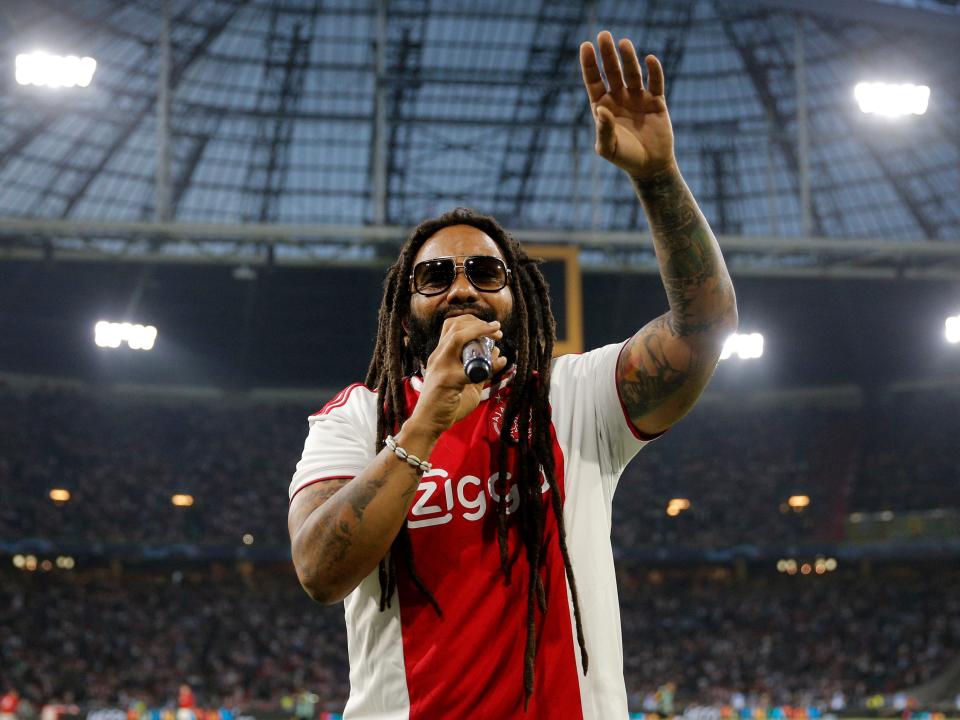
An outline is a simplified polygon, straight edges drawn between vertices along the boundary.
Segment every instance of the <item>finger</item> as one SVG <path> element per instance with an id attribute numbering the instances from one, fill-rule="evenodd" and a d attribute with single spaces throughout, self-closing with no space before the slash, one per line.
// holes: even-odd
<path id="1" fill-rule="evenodd" d="M 580 45 L 580 61 L 584 85 L 588 95 L 589 100 L 591 104 L 596 103 L 606 92 L 606 87 L 603 80 L 598 63 L 596 53 L 592 43 L 585 42 Z"/>
<path id="2" fill-rule="evenodd" d="M 460 316 L 453 318 L 448 318 L 444 325 L 445 331 L 441 332 L 438 348 L 445 347 L 444 353 L 453 353 L 458 355 L 467 342 L 486 336 L 492 337 L 496 340 L 501 339 L 503 335 L 499 322 L 495 321 L 489 323 L 470 316 Z M 469 317 L 476 322 L 464 322 L 447 326 L 448 322 L 455 321 Z"/>
<path id="3" fill-rule="evenodd" d="M 472 314 L 466 313 L 465 314 L 453 316 L 445 318 L 441 328 L 440 339 L 442 340 L 445 335 L 460 330 L 463 325 L 471 326 L 474 325 L 481 329 L 498 329 L 500 325 L 499 321 L 486 321 Z"/>
<path id="4" fill-rule="evenodd" d="M 625 38 L 620 40 L 618 44 L 623 62 L 624 77 L 628 88 L 632 90 L 643 90 L 643 82 L 640 64 L 636 50 L 632 42 Z"/>
<path id="5" fill-rule="evenodd" d="M 658 59 L 653 55 L 646 55 L 645 62 L 648 70 L 649 88 L 650 92 L 656 96 L 663 96 L 665 92 L 665 82 L 663 69 Z"/>
<path id="6" fill-rule="evenodd" d="M 616 152 L 615 121 L 614 117 L 610 110 L 604 107 L 598 107 L 596 116 L 597 124 L 597 137 L 595 150 L 601 156 L 608 159 L 614 157 Z"/>
<path id="7" fill-rule="evenodd" d="M 598 36 L 598 41 L 603 67 L 611 93 L 616 91 L 624 87 L 624 82 L 619 59 L 614 41 L 612 35 L 607 31 L 602 31 Z"/>

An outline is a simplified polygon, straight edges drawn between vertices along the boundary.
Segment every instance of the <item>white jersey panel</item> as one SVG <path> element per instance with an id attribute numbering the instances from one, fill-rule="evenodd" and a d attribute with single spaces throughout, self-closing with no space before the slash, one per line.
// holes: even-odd
<path id="1" fill-rule="evenodd" d="M 567 355 L 556 359 L 553 365 L 550 395 L 554 428 L 564 457 L 565 500 L 563 513 L 569 554 L 578 592 L 589 664 L 588 673 L 584 675 L 575 630 L 573 640 L 579 673 L 584 720 L 603 720 L 628 718 L 627 694 L 624 681 L 622 638 L 614 562 L 610 538 L 613 495 L 623 468 L 646 442 L 635 436 L 623 412 L 616 385 L 616 365 L 623 343 L 606 346 L 581 355 Z M 568 589 L 571 623 L 574 628 L 572 596 Z"/>
<path id="2" fill-rule="evenodd" d="M 309 430 L 301 459 L 298 463 L 287 494 L 290 499 L 305 486 L 319 479 L 338 477 L 354 477 L 375 458 L 374 450 L 376 439 L 376 393 L 358 384 L 345 389 L 319 412 L 309 417 Z"/>
<path id="3" fill-rule="evenodd" d="M 383 613 L 379 610 L 380 585 L 376 569 L 366 577 L 357 588 L 344 599 L 345 618 L 348 631 L 348 653 L 350 669 L 350 695 L 343 714 L 344 720 L 408 720 L 410 706 L 404 662 L 402 633 L 398 594 L 394 594 L 391 604 Z"/>

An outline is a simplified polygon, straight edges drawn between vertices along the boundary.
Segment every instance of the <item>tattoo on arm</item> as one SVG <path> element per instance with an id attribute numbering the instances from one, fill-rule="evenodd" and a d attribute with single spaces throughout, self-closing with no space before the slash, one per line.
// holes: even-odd
<path id="1" fill-rule="evenodd" d="M 338 576 L 343 570 L 342 566 L 361 539 L 361 525 L 369 505 L 387 483 L 388 478 L 385 473 L 355 483 L 347 479 L 325 481 L 303 491 L 306 496 L 302 499 L 300 509 L 293 509 L 290 522 L 291 538 L 295 546 L 310 549 L 311 557 L 301 559 L 302 563 L 310 565 L 309 575 L 324 577 Z M 332 601 L 334 596 L 325 594 L 317 588 L 313 588 L 312 593 L 316 601 L 323 603 Z M 404 498 L 415 492 L 418 485 L 418 478 L 412 487 L 404 492 Z M 311 516 L 320 511 L 322 506 L 326 521 Z M 406 501 L 397 504 L 402 509 L 406 508 Z"/>
<path id="2" fill-rule="evenodd" d="M 691 378 L 701 373 L 703 364 L 699 353 L 687 345 L 673 345 L 672 356 L 668 357 L 667 346 L 669 338 L 676 335 L 668 313 L 653 320 L 629 341 L 620 358 L 617 373 L 620 391 L 627 410 L 632 419 L 637 419 L 661 406 L 670 398 Z"/>
<path id="3" fill-rule="evenodd" d="M 662 270 L 662 275 L 672 314 L 671 322 L 677 335 L 684 336 L 707 333 L 729 322 L 733 296 L 732 286 L 715 237 L 680 174 L 675 170 L 647 179 L 634 181 L 636 190 L 646 212 Z"/>

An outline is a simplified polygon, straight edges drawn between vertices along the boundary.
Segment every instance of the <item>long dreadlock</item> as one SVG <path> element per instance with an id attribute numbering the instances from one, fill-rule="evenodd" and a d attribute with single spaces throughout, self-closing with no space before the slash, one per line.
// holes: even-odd
<path id="1" fill-rule="evenodd" d="M 377 341 L 364 384 L 378 391 L 376 452 L 383 448 L 386 435 L 398 429 L 407 417 L 403 378 L 419 370 L 420 361 L 405 344 L 401 321 L 410 306 L 411 293 L 408 281 L 415 256 L 423 244 L 438 231 L 451 225 L 469 225 L 486 233 L 499 247 L 512 273 L 510 283 L 520 330 L 513 359 L 516 372 L 503 417 L 498 462 L 501 470 L 495 484 L 501 499 L 497 511 L 500 560 L 506 583 L 510 584 L 512 564 L 507 554 L 507 448 L 515 421 L 518 426 L 516 485 L 519 494 L 518 521 L 530 568 L 527 591 L 527 634 L 524 669 L 525 710 L 529 703 L 534 683 L 534 661 L 536 646 L 535 607 L 546 613 L 547 601 L 539 570 L 545 556 L 542 545 L 546 512 L 541 496 L 541 468 L 550 490 L 551 507 L 558 527 L 558 541 L 573 599 L 574 617 L 584 673 L 588 664 L 577 591 L 568 552 L 559 490 L 557 485 L 550 432 L 551 415 L 548 398 L 555 327 L 545 280 L 537 265 L 493 217 L 482 215 L 466 208 L 458 208 L 417 225 L 404 244 L 396 262 L 388 269 L 378 319 Z M 408 529 L 403 525 L 387 556 L 379 562 L 380 611 L 389 606 L 397 584 L 397 558 L 404 563 L 411 579 L 442 618 L 442 609 L 416 572 Z"/>

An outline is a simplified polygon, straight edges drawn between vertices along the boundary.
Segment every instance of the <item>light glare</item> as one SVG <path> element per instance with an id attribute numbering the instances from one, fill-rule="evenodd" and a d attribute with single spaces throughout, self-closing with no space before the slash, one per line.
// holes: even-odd
<path id="1" fill-rule="evenodd" d="M 667 516 L 676 517 L 682 512 L 690 508 L 690 501 L 685 498 L 673 498 L 669 500 L 666 510 Z"/>
<path id="2" fill-rule="evenodd" d="M 145 326 L 140 324 L 122 323 L 116 323 L 105 321 L 98 321 L 95 326 L 95 343 L 100 347 L 117 349 L 125 341 L 130 349 L 150 351 L 154 346 L 158 331 L 154 326 Z"/>
<path id="3" fill-rule="evenodd" d="M 854 87 L 854 94 L 861 111 L 870 114 L 875 114 L 890 118 L 908 115 L 921 115 L 926 112 L 930 94 L 930 87 L 923 85 L 915 85 L 907 83 L 899 84 L 891 84 L 880 82 L 861 82 Z"/>
<path id="4" fill-rule="evenodd" d="M 741 359 L 755 359 L 763 356 L 764 339 L 760 333 L 752 333 L 748 334 L 733 334 L 727 338 L 720 356 L 720 360 L 725 360 L 734 355 Z"/>
<path id="5" fill-rule="evenodd" d="M 960 343 L 960 315 L 948 317 L 945 322 L 945 336 L 947 341 L 952 344 Z"/>
<path id="6" fill-rule="evenodd" d="M 172 504 L 179 507 L 191 507 L 194 503 L 194 499 L 192 495 L 186 494 L 174 494 L 171 499 Z"/>
<path id="7" fill-rule="evenodd" d="M 62 56 L 52 55 L 42 51 L 37 51 L 27 54 L 17 54 L 15 62 L 15 80 L 21 85 L 54 88 L 89 87 L 97 66 L 96 60 L 91 57 L 78 57 L 74 55 Z"/>
<path id="8" fill-rule="evenodd" d="M 54 488 L 49 491 L 49 498 L 56 503 L 61 503 L 68 502 L 72 496 L 69 490 L 61 488 Z"/>

